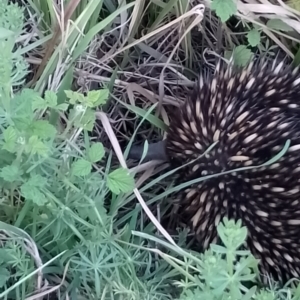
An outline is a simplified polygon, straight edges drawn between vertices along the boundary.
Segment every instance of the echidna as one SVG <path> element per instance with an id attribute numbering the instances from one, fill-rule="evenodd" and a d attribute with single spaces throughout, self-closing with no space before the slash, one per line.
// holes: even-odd
<path id="1" fill-rule="evenodd" d="M 300 76 L 297 68 L 286 66 L 283 62 L 278 64 L 276 60 L 272 63 L 260 60 L 250 63 L 246 68 L 238 68 L 232 64 L 218 63 L 214 75 L 201 77 L 191 95 L 175 114 L 170 123 L 166 144 L 166 153 L 173 166 L 180 166 L 199 158 L 182 169 L 179 177 L 180 183 L 208 175 L 245 167 L 262 165 L 280 152 L 290 139 L 290 146 L 286 153 L 277 161 L 269 165 L 225 174 L 194 184 L 181 191 L 178 203 L 181 215 L 188 221 L 194 233 L 205 249 L 216 240 L 217 234 L 216 227 L 225 215 L 230 219 L 241 219 L 248 230 L 247 246 L 260 261 L 261 272 L 270 274 L 280 281 L 300 276 Z M 200 157 L 214 142 L 217 142 L 210 152 Z"/>

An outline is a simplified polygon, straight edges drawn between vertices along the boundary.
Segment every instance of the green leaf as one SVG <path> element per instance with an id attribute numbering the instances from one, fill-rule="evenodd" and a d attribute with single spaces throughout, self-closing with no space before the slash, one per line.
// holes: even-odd
<path id="1" fill-rule="evenodd" d="M 32 105 L 33 110 L 43 110 L 47 108 L 48 107 L 47 103 L 43 98 L 39 97 L 35 97 L 33 100 Z"/>
<path id="2" fill-rule="evenodd" d="M 47 179 L 38 174 L 34 174 L 36 175 L 31 176 L 27 182 L 22 185 L 20 189 L 23 196 L 26 200 L 29 200 L 40 206 L 44 205 L 48 202 L 44 194 L 44 193 L 41 192 L 41 188 L 43 188 L 47 183 Z"/>
<path id="3" fill-rule="evenodd" d="M 38 174 L 35 174 L 31 176 L 27 183 L 34 187 L 38 187 L 40 188 L 44 187 L 47 183 L 47 179 Z"/>
<path id="4" fill-rule="evenodd" d="M 88 155 L 89 159 L 91 162 L 95 163 L 99 161 L 104 157 L 105 153 L 105 151 L 102 143 L 94 143 L 90 148 L 88 151 Z"/>
<path id="5" fill-rule="evenodd" d="M 253 47 L 257 46 L 260 42 L 260 32 L 258 30 L 254 29 L 253 29 L 248 32 L 247 37 L 249 44 Z"/>
<path id="6" fill-rule="evenodd" d="M 81 127 L 86 130 L 91 131 L 93 130 L 94 126 L 96 120 L 95 113 L 92 109 L 88 108 L 87 108 L 83 116 L 78 116 L 74 123 L 75 125 L 76 126 L 80 128 Z"/>
<path id="7" fill-rule="evenodd" d="M 39 94 L 31 89 L 23 89 L 21 93 L 16 94 L 11 102 L 11 108 L 15 115 L 14 117 L 27 117 L 28 119 L 32 119 L 34 115 L 33 114 L 34 109 L 33 108 L 33 102 L 40 97 Z"/>
<path id="8" fill-rule="evenodd" d="M 32 131 L 32 134 L 37 136 L 41 138 L 51 138 L 55 137 L 56 133 L 56 129 L 53 125 L 49 124 L 49 122 L 45 120 L 38 120 L 34 122 L 31 127 Z"/>
<path id="9" fill-rule="evenodd" d="M 14 32 L 5 28 L 1 27 L 3 28 L 0 27 L 0 39 L 5 39 L 10 37 L 14 35 Z"/>
<path id="10" fill-rule="evenodd" d="M 26 149 L 27 153 L 38 154 L 42 156 L 47 156 L 49 148 L 41 141 L 39 139 L 36 135 L 30 137 L 27 146 L 26 144 Z"/>
<path id="11" fill-rule="evenodd" d="M 131 105 L 129 105 L 125 103 L 122 103 L 133 112 L 140 116 L 154 125 L 154 126 L 163 130 L 167 130 L 168 126 L 159 118 L 157 117 L 153 114 L 148 111 L 137 106 Z"/>
<path id="12" fill-rule="evenodd" d="M 24 116 L 25 117 L 16 117 L 12 118 L 13 121 L 16 129 L 22 132 L 27 131 L 31 125 L 32 119 Z"/>
<path id="13" fill-rule="evenodd" d="M 46 91 L 45 94 L 45 100 L 49 107 L 54 108 L 57 104 L 57 95 L 52 91 Z"/>
<path id="14" fill-rule="evenodd" d="M 0 265 L 4 263 L 8 263 L 9 261 L 13 259 L 13 255 L 11 255 L 9 250 L 4 248 L 0 248 Z"/>
<path id="15" fill-rule="evenodd" d="M 45 196 L 37 187 L 33 186 L 29 183 L 26 183 L 22 185 L 20 189 L 21 191 L 22 196 L 27 200 L 31 201 L 40 206 L 42 206 L 46 204 L 48 202 Z"/>
<path id="16" fill-rule="evenodd" d="M 234 49 L 233 54 L 234 63 L 238 66 L 246 66 L 249 62 L 252 56 L 252 52 L 245 46 L 243 45 L 239 45 L 241 46 L 238 46 Z"/>
<path id="17" fill-rule="evenodd" d="M 226 254 L 228 250 L 226 249 L 228 248 L 215 244 L 210 244 L 210 246 L 211 250 L 217 253 L 222 254 Z"/>
<path id="18" fill-rule="evenodd" d="M 11 143 L 4 143 L 4 146 L 3 144 L 2 149 L 7 151 L 11 153 L 14 153 L 16 150 L 16 144 L 14 143 L 15 144 Z"/>
<path id="19" fill-rule="evenodd" d="M 12 127 L 10 126 L 4 130 L 3 135 L 5 143 L 4 142 L 3 149 L 13 153 L 16 149 L 17 133 L 15 129 Z"/>
<path id="20" fill-rule="evenodd" d="M 18 180 L 21 173 L 19 169 L 14 165 L 10 165 L 10 166 L 3 167 L 0 172 L 0 176 L 6 181 L 9 182 L 13 182 Z"/>
<path id="21" fill-rule="evenodd" d="M 257 287 L 258 286 L 252 286 L 243 297 L 243 300 L 249 300 L 254 299 L 251 297 L 253 297 L 256 291 Z"/>
<path id="22" fill-rule="evenodd" d="M 127 170 L 123 168 L 120 168 L 115 170 L 108 175 L 107 181 L 107 185 L 108 187 L 113 193 L 118 194 L 121 192 L 125 193 L 130 192 L 134 189 L 135 184 L 133 176 Z"/>
<path id="23" fill-rule="evenodd" d="M 10 126 L 6 128 L 3 133 L 4 138 L 5 142 L 9 143 L 10 142 L 16 142 L 17 138 L 17 133 L 15 129 L 11 126 Z"/>
<path id="24" fill-rule="evenodd" d="M 1 266 L 0 267 L 0 288 L 3 288 L 10 277 L 11 274 L 10 273 L 5 267 Z"/>
<path id="25" fill-rule="evenodd" d="M 75 104 L 77 99 L 77 93 L 70 90 L 66 90 L 65 93 L 67 97 L 68 98 L 69 98 L 71 104 Z"/>
<path id="26" fill-rule="evenodd" d="M 109 96 L 109 90 L 107 89 L 103 89 L 101 90 L 97 90 L 89 91 L 87 95 L 87 105 L 91 107 L 94 107 L 105 104 Z"/>
<path id="27" fill-rule="evenodd" d="M 71 91 L 65 91 L 67 97 L 69 98 L 69 102 L 74 105 L 77 102 L 81 103 L 85 102 L 85 97 L 81 94 L 77 92 Z"/>
<path id="28" fill-rule="evenodd" d="M 85 176 L 89 175 L 92 169 L 92 166 L 90 162 L 84 159 L 80 159 L 76 161 L 75 161 L 72 166 L 72 171 L 73 175 L 78 176 Z"/>
<path id="29" fill-rule="evenodd" d="M 280 19 L 270 19 L 267 23 L 267 27 L 277 30 L 288 32 L 293 31 L 293 29 L 288 25 Z"/>
<path id="30" fill-rule="evenodd" d="M 215 11 L 218 17 L 220 17 L 220 18 L 222 22 L 226 22 L 229 18 L 237 12 L 237 7 L 234 1 L 232 0 L 213 0 L 211 4 L 211 9 Z"/>
<path id="31" fill-rule="evenodd" d="M 67 103 L 63 103 L 58 105 L 57 104 L 56 109 L 62 111 L 66 111 L 68 109 L 69 105 Z"/>

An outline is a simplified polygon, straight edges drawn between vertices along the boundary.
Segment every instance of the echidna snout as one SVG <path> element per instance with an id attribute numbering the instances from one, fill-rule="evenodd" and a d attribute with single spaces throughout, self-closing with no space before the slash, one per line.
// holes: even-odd
<path id="1" fill-rule="evenodd" d="M 279 160 L 268 166 L 229 173 L 194 184 L 181 191 L 179 197 L 180 214 L 185 217 L 204 249 L 211 243 L 216 241 L 217 235 L 216 227 L 224 216 L 235 219 L 241 219 L 248 230 L 247 245 L 254 255 L 260 259 L 261 271 L 274 275 L 277 279 L 282 280 L 300 276 L 300 132 L 299 128 L 300 116 L 300 78 L 298 70 L 281 64 L 260 61 L 250 64 L 245 68 L 237 68 L 232 65 L 218 64 L 213 76 L 205 78 L 200 78 L 192 94 L 174 115 L 170 124 L 166 144 L 166 153 L 174 167 L 180 166 L 197 159 L 181 170 L 178 179 L 181 183 L 196 178 L 244 167 L 258 166 L 263 164 L 279 153 L 289 139 L 291 146 Z M 206 156 L 200 157 L 214 142 L 218 142 Z"/>

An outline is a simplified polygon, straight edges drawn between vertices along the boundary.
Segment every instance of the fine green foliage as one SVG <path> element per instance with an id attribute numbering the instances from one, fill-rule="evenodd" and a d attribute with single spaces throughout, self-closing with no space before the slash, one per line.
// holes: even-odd
<path id="1" fill-rule="evenodd" d="M 194 38 L 191 29 L 192 15 L 181 18 L 198 3 L 190 0 L 146 1 L 87 0 L 75 1 L 60 1 L 59 5 L 53 5 L 53 0 L 1 1 L 0 6 L 0 192 L 0 299 L 42 298 L 38 293 L 48 293 L 44 285 L 49 284 L 56 293 L 43 298 L 65 299 L 104 299 L 144 300 L 192 299 L 293 300 L 300 299 L 300 285 L 291 288 L 288 284 L 280 289 L 275 284 L 262 288 L 257 282 L 257 260 L 241 247 L 248 233 L 240 221 L 224 220 L 218 227 L 218 233 L 223 245 L 213 244 L 204 254 L 185 250 L 187 230 L 171 236 L 180 247 L 169 244 L 151 222 L 138 201 L 133 174 L 141 175 L 121 167 L 113 152 L 100 121 L 96 124 L 95 111 L 101 110 L 110 117 L 112 126 L 120 144 L 132 143 L 134 139 L 126 129 L 134 130 L 133 136 L 159 139 L 167 128 L 168 110 L 180 97 L 184 98 L 191 84 L 196 65 L 200 63 L 205 73 L 204 49 L 220 53 L 225 50 L 238 66 L 246 65 L 256 50 L 274 57 L 277 49 L 257 21 L 251 23 L 256 7 L 245 19 L 233 18 L 237 11 L 237 0 L 211 0 L 211 8 L 216 13 L 204 17 L 200 24 L 205 35 L 203 39 Z M 150 178 L 152 167 L 138 179 L 138 190 L 149 208 L 153 209 L 158 221 L 163 221 L 165 209 L 162 200 L 178 189 L 170 185 L 172 171 Z M 30 70 L 35 70 L 48 49 L 55 26 L 59 23 L 61 31 L 51 54 L 35 84 L 31 82 L 31 74 L 27 77 L 29 67 L 24 57 L 30 62 Z M 288 50 L 286 38 L 292 29 L 279 18 L 266 21 L 269 28 L 286 34 L 285 39 L 279 39 Z M 67 10 L 67 4 L 77 5 L 69 21 L 62 25 L 62 16 Z M 101 88 L 89 92 L 90 80 L 99 81 Z M 220 40 L 217 31 L 220 25 L 225 33 Z M 160 101 L 162 111 L 152 112 Z M 178 17 L 182 19 L 175 26 L 170 24 Z M 143 158 L 149 148 L 145 140 Z M 298 1 L 287 1 L 295 7 Z M 139 118 L 144 119 L 136 126 Z M 126 157 L 130 148 L 127 144 Z M 170 56 L 170 49 L 176 51 Z"/>
<path id="2" fill-rule="evenodd" d="M 24 16 L 23 15 L 23 9 L 16 4 L 12 3 L 8 4 L 8 0 L 3 0 L 0 4 L 0 45 L 1 49 L 0 54 L 0 86 L 4 93 L 7 94 L 9 93 L 9 88 L 18 86 L 24 82 L 24 78 L 27 73 L 28 65 L 25 60 L 20 54 L 20 48 L 15 51 L 13 51 L 15 40 L 22 32 Z"/>
<path id="3" fill-rule="evenodd" d="M 172 250 L 172 256 L 162 252 L 160 252 L 161 257 L 170 263 L 174 269 L 181 273 L 182 279 L 176 280 L 174 284 L 182 289 L 179 300 L 192 300 L 196 299 L 217 300 L 229 299 L 242 300 L 297 300 L 300 294 L 300 287 L 299 280 L 294 280 L 293 285 L 289 282 L 281 288 L 269 278 L 270 282 L 270 287 L 262 287 L 259 281 L 258 260 L 247 250 L 243 246 L 247 236 L 247 229 L 242 224 L 240 220 L 237 221 L 229 220 L 225 217 L 221 221 L 217 227 L 217 233 L 222 243 L 212 244 L 204 253 L 188 252 L 181 248 L 179 248 L 144 233 L 134 232 L 135 235 L 149 239 L 164 247 Z"/>
<path id="4" fill-rule="evenodd" d="M 3 153 L 11 153 L 10 164 L 6 164 L 0 171 L 0 175 L 5 182 L 13 185 L 14 189 L 19 189 L 23 197 L 41 205 L 46 205 L 46 182 L 50 187 L 54 186 L 57 179 L 62 180 L 61 176 L 68 176 L 68 168 L 64 168 L 68 160 L 71 165 L 71 175 L 82 177 L 91 175 L 92 164 L 100 161 L 106 155 L 102 143 L 96 143 L 84 151 L 84 158 L 77 158 L 70 152 L 66 161 L 62 161 L 67 144 L 63 141 L 74 130 L 81 128 L 90 130 L 94 127 L 95 117 L 94 107 L 104 103 L 108 95 L 107 90 L 100 90 L 95 93 L 90 93 L 85 97 L 78 93 L 65 91 L 73 106 L 68 117 L 66 129 L 60 132 L 45 119 L 35 119 L 40 113 L 40 109 L 44 110 L 48 108 L 59 111 L 65 111 L 69 104 L 65 103 L 57 105 L 57 99 L 54 93 L 47 91 L 44 98 L 40 97 L 37 93 L 29 89 L 24 89 L 19 93 L 13 95 L 11 99 L 5 98 L 9 95 L 2 94 L 2 101 L 0 109 L 0 123 L 3 129 L 3 134 L 0 143 Z M 107 187 L 117 194 L 121 191 L 131 192 L 134 184 L 132 176 L 127 172 L 121 169 L 117 169 L 107 176 Z M 29 167 L 34 164 L 34 168 Z M 51 184 L 50 180 L 54 180 Z"/>
<path id="5" fill-rule="evenodd" d="M 211 9 L 215 11 L 218 17 L 220 17 L 220 18 L 222 22 L 226 22 L 229 18 L 237 12 L 237 8 L 236 4 L 234 0 L 213 0 L 211 4 Z"/>
<path id="6" fill-rule="evenodd" d="M 5 243 L 5 248 L 0 248 L 0 292 L 4 291 L 8 287 L 13 284 L 21 278 L 27 273 L 34 271 L 34 265 L 32 264 L 32 260 L 29 254 L 24 251 L 17 241 L 12 240 Z M 26 292 L 34 292 L 34 286 L 26 285 Z"/>
<path id="7" fill-rule="evenodd" d="M 253 282 L 257 275 L 257 271 L 258 261 L 251 255 L 250 251 L 240 249 L 247 235 L 247 231 L 246 227 L 242 227 L 240 221 L 236 222 L 224 218 L 223 222 L 219 224 L 217 228 L 218 234 L 224 246 L 213 244 L 210 245 L 210 249 L 200 256 L 201 262 L 196 268 L 200 274 L 197 277 L 199 282 L 199 286 L 192 290 L 183 293 L 180 299 L 205 299 L 209 300 L 228 299 L 251 299 L 256 290 L 256 287 L 248 289 L 244 283 Z"/>
<path id="8" fill-rule="evenodd" d="M 10 4 L 8 0 L 2 0 L 0 4 L 0 15 L 1 17 L 0 22 L 0 26 L 1 30 L 6 29 L 10 31 L 15 33 L 19 33 L 23 26 L 24 17 L 23 12 L 23 8 L 21 8 L 15 3 L 11 3 Z"/>
<path id="9" fill-rule="evenodd" d="M 224 246 L 213 244 L 210 245 L 210 249 L 200 256 L 200 260 L 194 260 L 196 264 L 192 270 L 197 270 L 193 278 L 194 283 L 188 284 L 182 282 L 179 284 L 188 286 L 181 295 L 180 300 L 204 299 L 209 300 L 221 300 L 225 299 L 246 300 L 254 299 L 261 300 L 297 299 L 297 291 L 300 287 L 300 285 L 294 290 L 287 284 L 282 291 L 275 288 L 272 290 L 259 287 L 256 285 L 258 277 L 258 260 L 254 258 L 250 251 L 241 249 L 242 244 L 244 243 L 247 235 L 247 228 L 242 226 L 241 221 L 236 222 L 224 218 L 217 228 L 218 235 Z M 285 290 L 285 295 L 281 294 Z"/>
<path id="10" fill-rule="evenodd" d="M 79 276 L 85 276 L 85 281 L 76 284 L 94 286 L 97 296 L 103 295 L 109 284 L 108 293 L 113 289 L 118 290 L 114 282 L 121 282 L 115 276 L 124 272 L 134 278 L 132 262 L 125 262 L 127 253 L 121 253 L 115 240 L 123 236 L 120 230 L 115 237 L 111 230 L 114 218 L 107 215 L 104 200 L 122 192 L 132 192 L 134 185 L 134 179 L 128 171 L 114 166 L 107 170 L 105 150 L 101 142 L 87 144 L 77 140 L 74 146 L 74 137 L 78 130 L 92 130 L 95 122 L 95 108 L 105 104 L 109 96 L 108 89 L 101 89 L 95 92 L 90 92 L 85 96 L 77 92 L 65 91 L 67 102 L 62 103 L 53 91 L 46 91 L 43 97 L 31 89 L 23 89 L 19 91 L 10 92 L 17 79 L 23 79 L 26 73 L 25 64 L 22 65 L 23 58 L 12 52 L 16 34 L 1 39 L 0 76 L 1 80 L 0 97 L 0 123 L 2 130 L 0 137 L 0 185 L 2 192 L 2 219 L 28 230 L 42 251 L 44 261 L 68 249 L 61 262 L 62 266 L 72 258 L 67 278 L 70 282 Z M 33 271 L 34 265 L 20 244 L 13 242 L 5 242 L 0 263 L 0 293 L 5 294 L 8 287 Z M 63 118 L 65 125 L 56 127 L 48 122 L 49 110 L 56 111 Z M 22 288 L 22 300 L 28 292 L 32 292 L 35 285 L 32 276 Z M 112 259 L 119 259 L 112 269 L 107 269 L 107 264 L 114 264 Z M 21 24 L 8 27 L 20 31 Z M 89 263 L 93 260 L 94 271 L 89 269 Z M 20 292 L 18 287 L 12 291 L 16 295 Z M 5 253 L 11 255 L 12 259 L 5 259 Z M 102 265 L 111 275 L 101 271 Z M 12 247 L 19 252 L 15 258 Z M 125 289 L 130 287 L 124 281 Z M 105 285 L 100 287 L 99 280 Z M 81 266 L 83 261 L 87 267 Z M 91 172 L 94 166 L 96 171 Z M 9 8 L 4 13 L 9 13 Z M 61 264 L 57 263 L 57 269 Z M 63 274 L 63 268 L 59 274 Z M 96 263 L 94 259 L 101 263 Z"/>

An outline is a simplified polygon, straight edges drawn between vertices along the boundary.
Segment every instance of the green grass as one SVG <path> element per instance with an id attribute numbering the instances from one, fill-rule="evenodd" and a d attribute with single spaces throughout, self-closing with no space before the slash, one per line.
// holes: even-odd
<path id="1" fill-rule="evenodd" d="M 272 282 L 265 288 L 252 281 L 257 278 L 257 262 L 249 252 L 238 252 L 247 232 L 240 224 L 225 220 L 218 230 L 225 248 L 214 244 L 207 253 L 196 253 L 189 250 L 187 239 L 188 231 L 182 228 L 172 234 L 161 225 L 168 206 L 165 200 L 172 198 L 173 194 L 185 185 L 174 186 L 172 176 L 176 170 L 166 171 L 166 166 L 155 162 L 135 164 L 125 159 L 134 141 L 163 139 L 169 122 L 168 112 L 184 100 L 194 81 L 200 68 L 204 72 L 214 67 L 215 57 L 221 54 L 228 58 L 232 56 L 236 64 L 244 65 L 255 55 L 274 57 L 278 52 L 287 55 L 296 65 L 299 60 L 299 39 L 289 24 L 277 20 L 287 15 L 288 9 L 282 7 L 277 19 L 262 24 L 255 16 L 255 6 L 252 16 L 237 13 L 230 0 L 214 1 L 210 10 L 206 6 L 204 16 L 199 7 L 193 10 L 192 1 L 139 0 L 122 2 L 107 0 L 62 1 L 63 5 L 53 6 L 53 1 L 29 0 L 21 6 L 10 4 L 6 1 L 0 2 L 0 148 L 0 183 L 1 187 L 0 212 L 0 299 L 39 299 L 46 295 L 55 295 L 56 299 L 165 299 L 299 299 L 300 288 L 287 285 L 282 288 Z M 237 253 L 242 254 L 241 266 L 234 261 Z M 271 162 L 277 159 L 286 151 L 285 147 Z M 235 19 L 228 20 L 229 15 L 235 15 Z"/>

